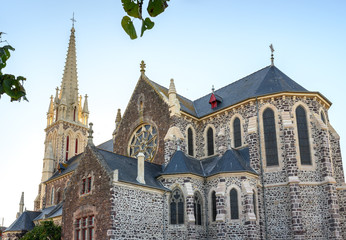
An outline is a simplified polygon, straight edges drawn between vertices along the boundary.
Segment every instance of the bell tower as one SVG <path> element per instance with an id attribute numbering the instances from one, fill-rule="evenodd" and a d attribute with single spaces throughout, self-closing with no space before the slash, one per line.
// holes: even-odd
<path id="1" fill-rule="evenodd" d="M 82 97 L 78 92 L 77 64 L 76 57 L 75 34 L 75 29 L 73 24 L 71 31 L 64 70 L 60 88 L 56 88 L 55 97 L 51 96 L 47 114 L 47 125 L 45 129 L 46 135 L 44 145 L 45 143 L 45 152 L 43 162 L 43 166 L 41 182 L 39 189 L 39 195 L 35 201 L 35 209 L 42 209 L 43 205 L 44 205 L 42 200 L 45 192 L 43 182 L 49 179 L 58 168 L 59 164 L 66 163 L 68 159 L 84 151 L 87 141 L 88 122 L 89 114 L 87 96 L 85 94 L 84 105 L 82 102 Z M 75 22 L 74 17 L 71 21 Z"/>

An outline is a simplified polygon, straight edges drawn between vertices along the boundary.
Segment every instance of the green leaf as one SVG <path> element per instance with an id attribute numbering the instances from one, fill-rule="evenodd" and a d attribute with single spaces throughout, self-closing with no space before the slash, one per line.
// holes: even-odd
<path id="1" fill-rule="evenodd" d="M 126 13 L 130 16 L 137 18 L 141 18 L 142 13 L 140 11 L 139 5 L 137 1 L 136 2 L 133 0 L 122 0 L 123 7 Z"/>
<path id="2" fill-rule="evenodd" d="M 151 17 L 155 17 L 163 12 L 168 6 L 166 0 L 149 0 L 149 1 L 147 9 L 148 13 Z"/>
<path id="3" fill-rule="evenodd" d="M 150 20 L 151 19 L 147 17 L 145 20 L 142 20 L 141 36 L 142 38 L 144 31 L 145 31 L 149 29 L 152 29 L 153 28 L 155 23 Z"/>
<path id="4" fill-rule="evenodd" d="M 125 32 L 129 35 L 131 39 L 136 39 L 137 37 L 136 31 L 130 17 L 126 16 L 124 16 L 121 22 L 121 24 Z"/>

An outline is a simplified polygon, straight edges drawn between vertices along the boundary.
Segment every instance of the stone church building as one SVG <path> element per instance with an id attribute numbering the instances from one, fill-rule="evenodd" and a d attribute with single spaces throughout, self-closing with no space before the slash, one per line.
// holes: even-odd
<path id="1" fill-rule="evenodd" d="M 275 66 L 273 58 L 270 65 L 193 101 L 178 94 L 173 79 L 164 87 L 149 79 L 145 73 L 145 62 L 141 62 L 139 79 L 124 113 L 118 110 L 113 138 L 98 146 L 93 145 L 93 125 L 88 123 L 89 113 L 87 95 L 83 100 L 78 91 L 74 28 L 72 28 L 62 83 L 51 98 L 48 109 L 42 179 L 31 218 L 24 218 L 25 212 L 6 230 L 4 239 L 17 239 L 19 234 L 29 230 L 22 227 L 26 221 L 36 224 L 43 220 L 51 219 L 62 226 L 62 240 L 146 239 L 346 239 L 346 188 L 343 171 L 339 136 L 330 124 L 328 113 L 331 102 L 319 92 L 309 91 L 288 77 Z"/>

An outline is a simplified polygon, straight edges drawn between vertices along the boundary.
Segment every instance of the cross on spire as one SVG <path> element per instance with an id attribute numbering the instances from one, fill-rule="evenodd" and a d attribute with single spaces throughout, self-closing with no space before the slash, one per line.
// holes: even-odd
<path id="1" fill-rule="evenodd" d="M 140 72 L 143 73 L 145 72 L 146 65 L 144 61 L 142 59 L 140 66 Z"/>
<path id="2" fill-rule="evenodd" d="M 275 51 L 272 44 L 269 46 L 271 50 L 271 66 L 274 66 L 274 57 L 273 52 Z"/>
<path id="3" fill-rule="evenodd" d="M 70 20 L 72 21 L 72 26 L 74 29 L 74 24 L 76 21 L 74 17 L 74 13 L 73 11 L 73 16 Z"/>

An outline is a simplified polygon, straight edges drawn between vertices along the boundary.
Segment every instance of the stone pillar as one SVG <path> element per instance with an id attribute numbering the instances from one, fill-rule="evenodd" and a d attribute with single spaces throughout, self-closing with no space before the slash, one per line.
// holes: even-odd
<path id="1" fill-rule="evenodd" d="M 195 222 L 194 209 L 194 194 L 191 182 L 189 180 L 185 180 L 184 182 L 187 194 L 186 199 L 186 203 L 187 223 L 187 231 L 188 239 L 197 239 L 196 236 Z"/>
<path id="2" fill-rule="evenodd" d="M 220 181 L 218 184 L 216 191 L 216 208 L 217 212 L 216 219 L 217 231 L 217 235 L 218 239 L 226 239 L 225 230 L 224 232 L 225 226 L 225 217 L 226 213 L 225 206 L 225 198 L 226 186 L 225 179 L 220 179 Z"/>
<path id="3" fill-rule="evenodd" d="M 298 177 L 294 176 L 290 177 L 289 178 L 289 191 L 291 206 L 291 220 L 293 236 L 293 239 L 299 240 L 303 240 L 304 238 L 304 231 L 302 219 L 302 213 L 300 197 L 300 188 L 299 183 L 300 181 Z"/>
<path id="4" fill-rule="evenodd" d="M 328 221 L 329 238 L 332 239 L 343 239 L 341 235 L 341 229 L 338 199 L 335 184 L 336 184 L 335 180 L 331 177 L 330 178 L 326 177 L 325 181 L 328 183 L 325 186 L 325 193 L 327 197 L 328 207 L 328 212 L 329 216 Z"/>
<path id="5" fill-rule="evenodd" d="M 256 221 L 257 220 L 254 207 L 253 199 L 253 195 L 254 193 L 248 181 L 244 181 L 243 184 L 244 193 L 245 197 L 245 207 L 244 205 L 246 218 L 245 224 L 246 228 L 246 234 L 247 238 L 245 239 L 252 240 L 259 239 L 259 234 L 257 230 Z"/>

